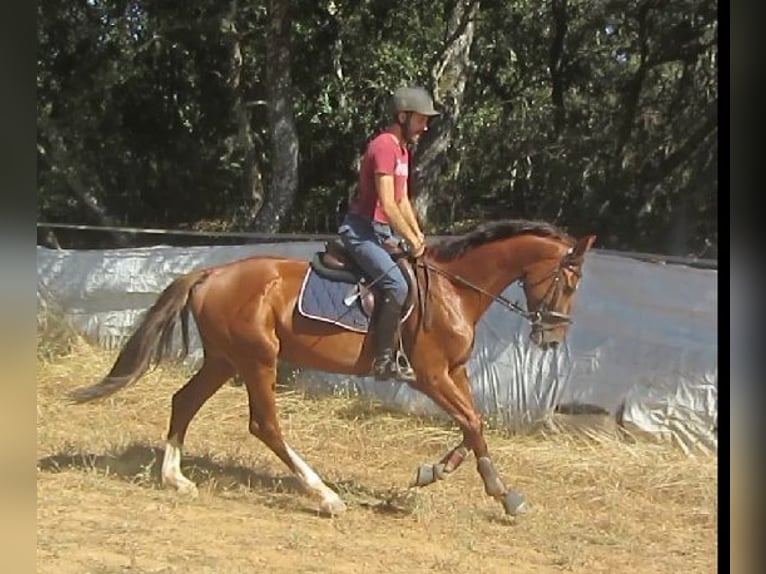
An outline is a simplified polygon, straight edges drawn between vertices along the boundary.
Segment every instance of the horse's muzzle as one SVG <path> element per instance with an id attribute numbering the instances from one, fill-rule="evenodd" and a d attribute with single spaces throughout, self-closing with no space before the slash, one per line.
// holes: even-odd
<path id="1" fill-rule="evenodd" d="M 560 325 L 556 327 L 551 327 L 547 328 L 539 324 L 532 326 L 530 336 L 531 342 L 544 350 L 555 349 L 562 341 L 566 333 L 566 325 Z"/>

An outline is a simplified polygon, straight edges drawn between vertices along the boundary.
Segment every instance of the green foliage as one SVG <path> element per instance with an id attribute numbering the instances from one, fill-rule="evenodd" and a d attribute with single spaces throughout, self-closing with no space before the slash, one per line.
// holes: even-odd
<path id="1" fill-rule="evenodd" d="M 484 0 L 479 8 L 470 55 L 470 73 L 444 162 L 448 165 L 429 210 L 429 230 L 461 230 L 467 221 L 508 216 L 545 219 L 568 227 L 573 232 L 597 232 L 601 246 L 673 253 L 715 255 L 717 247 L 717 5 L 710 0 L 639 1 L 627 0 Z M 76 0 L 65 5 L 43 0 L 38 4 L 38 155 L 40 219 L 89 223 L 106 217 L 129 225 L 202 226 L 205 220 L 227 220 L 233 227 L 254 199 L 244 183 L 248 160 L 267 178 L 280 176 L 271 172 L 265 79 L 266 37 L 271 2 L 207 0 L 192 5 L 141 0 Z M 292 101 L 300 149 L 299 190 L 283 230 L 334 231 L 355 181 L 355 161 L 370 134 L 382 125 L 386 94 L 399 85 L 415 82 L 434 88 L 433 64 L 448 45 L 448 18 L 457 1 L 322 0 L 312 3 L 291 2 Z M 248 130 L 243 136 L 240 109 L 246 109 Z"/>

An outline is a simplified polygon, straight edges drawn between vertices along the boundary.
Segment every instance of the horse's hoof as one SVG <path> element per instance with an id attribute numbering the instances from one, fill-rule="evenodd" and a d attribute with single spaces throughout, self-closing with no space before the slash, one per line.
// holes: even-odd
<path id="1" fill-rule="evenodd" d="M 527 513 L 529 509 L 528 505 L 523 495 L 518 492 L 510 489 L 502 498 L 501 502 L 507 515 L 516 516 Z"/>
<path id="2" fill-rule="evenodd" d="M 178 494 L 191 498 L 197 498 L 199 495 L 198 489 L 195 483 L 183 477 L 180 478 L 176 477 L 163 477 L 162 484 L 166 487 L 175 489 Z"/>
<path id="3" fill-rule="evenodd" d="M 199 492 L 197 487 L 192 481 L 187 481 L 187 482 L 179 484 L 177 488 L 177 492 L 182 495 L 190 498 L 195 499 L 199 497 Z"/>
<path id="4" fill-rule="evenodd" d="M 339 498 L 335 499 L 323 500 L 320 504 L 319 510 L 322 515 L 329 516 L 336 516 L 343 513 L 347 510 L 346 504 Z"/>
<path id="5" fill-rule="evenodd" d="M 433 483 L 440 478 L 442 473 L 439 470 L 435 469 L 435 465 L 431 464 L 421 464 L 417 470 L 414 479 L 411 484 L 411 486 L 423 487 Z"/>

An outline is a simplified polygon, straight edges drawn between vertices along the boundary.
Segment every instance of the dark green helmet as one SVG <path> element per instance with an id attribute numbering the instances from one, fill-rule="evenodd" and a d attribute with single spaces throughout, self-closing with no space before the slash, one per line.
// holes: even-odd
<path id="1" fill-rule="evenodd" d="M 416 112 L 426 116 L 435 116 L 440 114 L 434 108 L 432 99 L 428 92 L 422 87 L 401 87 L 396 90 L 393 95 L 390 102 L 390 107 L 391 115 L 395 115 L 400 112 Z"/>

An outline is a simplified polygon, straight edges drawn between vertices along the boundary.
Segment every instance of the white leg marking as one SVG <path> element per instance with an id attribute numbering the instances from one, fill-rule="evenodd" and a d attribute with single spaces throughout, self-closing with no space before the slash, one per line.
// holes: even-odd
<path id="1" fill-rule="evenodd" d="M 299 455 L 287 445 L 285 445 L 288 454 L 294 464 L 298 470 L 298 477 L 307 489 L 321 498 L 320 509 L 324 513 L 332 515 L 340 514 L 346 510 L 346 506 L 337 493 L 330 489 Z"/>
<path id="2" fill-rule="evenodd" d="M 170 439 L 166 444 L 162 468 L 162 480 L 163 484 L 173 487 L 179 492 L 196 497 L 198 493 L 196 485 L 182 474 L 180 467 L 181 455 L 181 447 L 175 439 Z"/>

